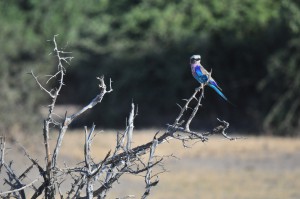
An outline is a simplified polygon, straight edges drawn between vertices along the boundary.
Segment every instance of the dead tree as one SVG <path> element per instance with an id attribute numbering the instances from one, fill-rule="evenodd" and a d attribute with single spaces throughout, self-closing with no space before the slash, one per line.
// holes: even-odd
<path id="1" fill-rule="evenodd" d="M 209 137 L 214 134 L 221 134 L 226 138 L 230 140 L 239 139 L 229 137 L 225 131 L 229 126 L 229 123 L 218 119 L 220 125 L 211 131 L 203 133 L 190 130 L 190 125 L 199 109 L 204 95 L 204 87 L 200 87 L 196 89 L 190 98 L 185 100 L 184 106 L 179 105 L 180 111 L 176 119 L 172 124 L 167 124 L 165 132 L 156 132 L 150 141 L 142 145 L 132 148 L 131 145 L 133 137 L 134 124 L 134 120 L 138 113 L 133 103 L 132 103 L 126 129 L 122 132 L 117 133 L 116 145 L 113 151 L 108 151 L 104 159 L 99 162 L 95 162 L 91 156 L 91 144 L 95 135 L 95 124 L 90 129 L 84 128 L 85 141 L 84 148 L 84 160 L 72 168 L 66 165 L 62 167 L 57 164 L 60 150 L 63 143 L 65 133 L 67 132 L 69 125 L 86 111 L 101 102 L 104 96 L 113 91 L 110 79 L 108 88 L 103 77 L 98 77 L 99 83 L 99 92 L 93 100 L 76 113 L 70 114 L 66 112 L 63 120 L 59 121 L 55 119 L 55 106 L 64 83 L 64 78 L 66 70 L 65 65 L 69 63 L 72 59 L 70 53 L 59 49 L 57 44 L 55 35 L 52 41 L 54 46 L 53 52 L 58 61 L 57 72 L 53 75 L 49 76 L 44 85 L 40 80 L 31 70 L 31 74 L 39 87 L 43 91 L 49 96 L 51 102 L 48 108 L 48 115 L 44 120 L 42 133 L 44 142 L 45 160 L 45 165 L 41 165 L 38 161 L 33 158 L 24 150 L 25 154 L 31 163 L 31 167 L 25 168 L 23 173 L 19 176 L 12 168 L 10 163 L 5 163 L 5 138 L 1 136 L 0 143 L 0 173 L 5 170 L 7 174 L 5 181 L 9 186 L 11 190 L 0 190 L 0 196 L 3 198 L 28 198 L 28 193 L 26 196 L 26 190 L 32 189 L 30 198 L 34 199 L 43 196 L 47 199 L 58 198 L 106 198 L 108 192 L 113 188 L 113 184 L 117 182 L 124 173 L 144 176 L 145 186 L 145 190 L 141 197 L 143 199 L 148 197 L 152 188 L 158 184 L 159 180 L 159 174 L 165 171 L 163 165 L 163 158 L 155 155 L 156 148 L 161 144 L 171 139 L 180 140 L 185 147 L 187 142 L 192 140 L 204 142 L 208 141 Z M 39 173 L 39 177 L 27 184 L 22 183 L 32 169 L 37 169 Z M 51 129 L 58 129 L 58 136 L 51 152 L 50 142 L 49 142 Z M 67 178 L 72 179 L 72 183 L 69 190 L 63 192 L 61 187 Z M 46 84 L 51 81 L 57 81 L 57 87 L 50 89 L 46 89 Z M 157 167 L 161 168 L 159 173 L 153 173 L 153 167 Z M 192 101 L 197 101 L 196 106 L 190 107 Z M 182 119 L 184 114 L 188 117 L 187 122 Z M 188 109 L 192 109 L 191 113 Z"/>

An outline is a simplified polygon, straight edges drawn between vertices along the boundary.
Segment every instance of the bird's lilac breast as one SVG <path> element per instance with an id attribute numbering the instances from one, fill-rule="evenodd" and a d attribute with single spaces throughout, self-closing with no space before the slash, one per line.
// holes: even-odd
<path id="1" fill-rule="evenodd" d="M 197 77 L 196 71 L 195 70 L 197 66 L 196 64 L 191 64 L 191 70 L 193 77 L 197 79 L 196 77 Z"/>

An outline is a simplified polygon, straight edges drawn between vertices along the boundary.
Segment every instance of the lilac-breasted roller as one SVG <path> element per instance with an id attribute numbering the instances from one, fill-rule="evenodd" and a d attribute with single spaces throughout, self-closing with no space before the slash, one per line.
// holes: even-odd
<path id="1" fill-rule="evenodd" d="M 192 74 L 195 79 L 203 86 L 206 84 L 217 92 L 224 100 L 228 101 L 227 97 L 221 92 L 222 89 L 218 86 L 216 82 L 211 76 L 211 71 L 210 73 L 200 64 L 201 58 L 201 56 L 199 55 L 194 55 L 190 58 L 190 62 Z"/>

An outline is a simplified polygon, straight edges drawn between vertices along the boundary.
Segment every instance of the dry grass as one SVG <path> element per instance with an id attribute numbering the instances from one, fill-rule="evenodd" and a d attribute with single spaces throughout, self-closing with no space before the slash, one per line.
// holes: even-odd
<path id="1" fill-rule="evenodd" d="M 300 152 L 300 139 L 265 137 L 248 137 L 247 139 L 231 142 L 220 137 L 212 137 L 208 143 L 197 143 L 193 146 L 190 142 L 192 148 L 184 148 L 180 142 L 173 140 L 158 147 L 158 154 L 164 155 L 175 154 L 180 160 L 172 158 L 166 160 L 165 166 L 170 172 L 164 173 L 160 175 L 160 182 L 158 186 L 153 189 L 150 198 L 191 198 L 222 199 L 233 198 L 242 199 L 291 198 L 300 198 Z M 83 131 L 71 131 L 66 134 L 61 152 L 61 160 L 70 163 L 75 163 L 83 159 L 83 151 L 84 135 Z M 127 195 L 135 195 L 138 199 L 142 193 L 144 186 L 144 182 L 141 177 L 125 175 L 108 198 L 114 198 Z M 92 147 L 95 160 L 100 160 L 106 155 L 107 151 L 115 147 L 116 131 L 101 132 L 94 138 L 94 142 Z M 146 130 L 134 132 L 134 146 L 144 143 L 151 140 L 156 131 L 154 130 Z M 41 144 L 26 146 L 33 153 L 41 152 L 36 148 L 42 146 Z M 51 145 L 54 145 L 54 138 Z"/>
<path id="2" fill-rule="evenodd" d="M 165 143 L 159 147 L 157 152 L 161 155 L 174 154 L 178 157 L 193 158 L 215 157 L 216 158 L 229 157 L 233 156 L 240 159 L 259 158 L 269 158 L 296 153 L 300 151 L 300 139 L 272 137 L 248 137 L 245 139 L 231 142 L 221 137 L 212 137 L 210 141 L 206 143 L 189 143 L 190 148 L 184 148 L 181 142 L 172 139 L 169 143 Z M 75 131 L 66 134 L 65 141 L 61 151 L 63 155 L 82 160 L 83 156 L 84 131 Z M 93 154 L 95 158 L 99 159 L 103 158 L 110 149 L 115 149 L 116 131 L 107 130 L 109 131 L 99 131 L 98 135 L 94 138 L 93 147 Z M 155 130 L 143 130 L 141 131 L 136 131 L 134 135 L 134 140 L 133 147 L 142 144 L 151 140 L 157 131 Z"/>

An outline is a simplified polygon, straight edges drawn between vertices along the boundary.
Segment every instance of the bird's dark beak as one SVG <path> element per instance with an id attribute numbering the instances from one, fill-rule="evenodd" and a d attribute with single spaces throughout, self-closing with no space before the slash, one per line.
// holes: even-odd
<path id="1" fill-rule="evenodd" d="M 196 59 L 192 58 L 190 61 L 191 64 L 194 64 L 195 62 L 200 60 L 201 59 Z"/>

